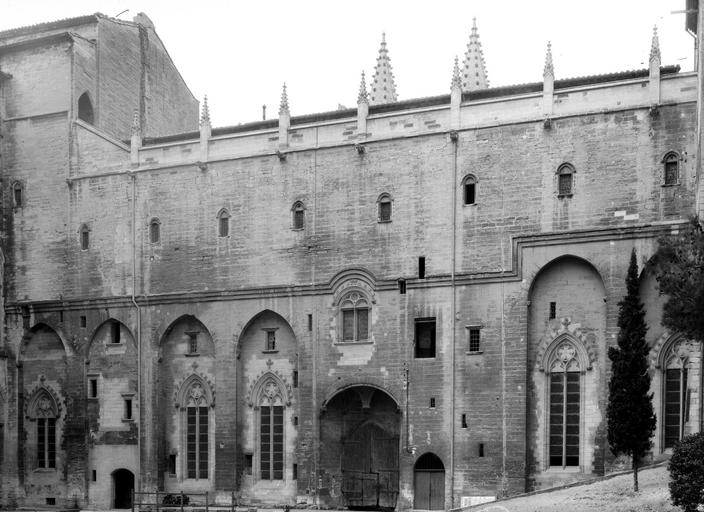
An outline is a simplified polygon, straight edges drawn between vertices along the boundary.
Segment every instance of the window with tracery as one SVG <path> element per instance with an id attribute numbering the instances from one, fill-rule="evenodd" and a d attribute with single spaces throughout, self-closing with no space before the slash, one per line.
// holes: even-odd
<path id="1" fill-rule="evenodd" d="M 280 385 L 274 379 L 270 379 L 261 386 L 259 405 L 259 449 L 260 479 L 265 480 L 283 480 L 284 456 L 284 400 Z"/>
<path id="2" fill-rule="evenodd" d="M 692 348 L 690 343 L 685 340 L 678 340 L 669 346 L 665 355 L 663 371 L 664 382 L 663 391 L 663 412 L 664 448 L 672 448 L 684 436 L 684 429 L 689 413 L 689 403 L 687 391 L 687 383 L 689 359 Z"/>
<path id="3" fill-rule="evenodd" d="M 580 466 L 580 387 L 581 383 L 580 374 L 580 365 L 577 355 L 577 349 L 573 344 L 567 341 L 562 341 L 555 349 L 550 360 L 548 377 L 549 389 L 549 466 L 557 467 Z"/>
<path id="4" fill-rule="evenodd" d="M 575 171 L 573 167 L 569 164 L 564 164 L 559 167 L 557 172 L 558 184 L 558 196 L 571 196 L 574 192 L 574 175 Z"/>
<path id="5" fill-rule="evenodd" d="M 670 152 L 663 158 L 664 172 L 664 185 L 674 185 L 678 184 L 679 180 L 679 158 L 676 152 Z"/>
<path id="6" fill-rule="evenodd" d="M 40 468 L 51 469 L 56 468 L 56 422 L 58 414 L 58 409 L 52 396 L 45 390 L 40 390 L 31 402 L 30 409 L 30 417 L 36 421 L 36 467 Z"/>
<path id="7" fill-rule="evenodd" d="M 297 201 L 292 208 L 292 229 L 296 230 L 300 230 L 304 229 L 305 223 L 305 209 L 303 204 L 301 201 Z"/>
<path id="8" fill-rule="evenodd" d="M 369 313 L 370 309 L 368 300 L 364 295 L 358 292 L 351 292 L 344 297 L 340 302 L 341 317 L 342 323 L 342 342 L 366 341 L 369 337 Z"/>
<path id="9" fill-rule="evenodd" d="M 205 391 L 201 382 L 196 381 L 190 385 L 186 397 L 186 437 L 185 441 L 186 447 L 186 474 L 188 479 L 208 479 L 209 433 L 209 405 Z"/>

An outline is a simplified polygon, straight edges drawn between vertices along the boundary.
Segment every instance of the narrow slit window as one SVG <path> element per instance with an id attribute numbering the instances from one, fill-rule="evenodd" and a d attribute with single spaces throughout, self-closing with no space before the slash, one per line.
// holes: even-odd
<path id="1" fill-rule="evenodd" d="M 98 382 L 97 378 L 90 378 L 89 381 L 88 397 L 91 398 L 97 398 L 98 394 Z"/>
<path id="2" fill-rule="evenodd" d="M 292 384 L 293 388 L 297 388 L 298 387 L 298 383 L 299 375 L 298 370 L 295 370 L 293 371 L 292 382 L 293 380 Z"/>
<path id="3" fill-rule="evenodd" d="M 484 457 L 485 455 L 484 447 L 484 443 L 479 443 L 478 448 L 478 456 L 480 457 Z"/>
<path id="4" fill-rule="evenodd" d="M 435 408 L 436 406 L 436 401 L 434 397 L 431 397 L 429 403 L 429 407 L 431 408 Z"/>
<path id="5" fill-rule="evenodd" d="M 418 278 L 421 279 L 425 279 L 426 271 L 426 261 L 424 256 L 422 256 L 418 258 Z"/>
<path id="6" fill-rule="evenodd" d="M 390 222 L 392 214 L 392 202 L 390 196 L 387 194 L 382 194 L 378 200 L 378 218 L 379 222 Z"/>
<path id="7" fill-rule="evenodd" d="M 304 206 L 302 202 L 298 201 L 294 205 L 292 209 L 292 226 L 294 230 L 300 230 L 304 229 L 305 221 L 305 210 Z"/>
<path id="8" fill-rule="evenodd" d="M 121 341 L 121 331 L 119 322 L 111 322 L 110 325 L 111 339 L 111 343 L 115 344 L 119 344 Z"/>
<path id="9" fill-rule="evenodd" d="M 21 183 L 15 182 L 13 186 L 13 198 L 14 206 L 18 208 L 22 207 L 24 203 L 23 191 L 23 187 Z"/>
<path id="10" fill-rule="evenodd" d="M 549 319 L 555 319 L 556 317 L 556 302 L 550 302 L 549 306 L 550 308 L 549 315 Z"/>
<path id="11" fill-rule="evenodd" d="M 463 181 L 463 201 L 464 205 L 472 205 L 476 204 L 476 200 L 477 182 L 476 177 L 471 175 L 466 177 Z"/>
<path id="12" fill-rule="evenodd" d="M 225 237 L 229 236 L 230 232 L 230 217 L 228 211 L 223 209 L 218 215 L 218 237 Z"/>
<path id="13" fill-rule="evenodd" d="M 90 238 L 90 232 L 89 228 L 85 225 L 83 225 L 80 230 L 80 240 L 81 250 L 88 250 L 89 246 Z"/>
<path id="14" fill-rule="evenodd" d="M 133 419 L 133 414 L 132 399 L 130 398 L 125 398 L 124 401 L 124 419 L 129 420 Z"/>
<path id="15" fill-rule="evenodd" d="M 307 316 L 308 324 L 308 330 L 309 332 L 313 330 L 313 316 L 312 314 L 308 314 Z"/>
<path id="16" fill-rule="evenodd" d="M 155 244 L 160 242 L 160 224 L 158 219 L 153 219 L 150 223 L 149 229 L 150 239 L 150 243 Z"/>
<path id="17" fill-rule="evenodd" d="M 406 294 L 406 280 L 401 278 L 401 279 L 398 280 L 398 285 L 400 295 L 401 294 Z"/>
<path id="18" fill-rule="evenodd" d="M 663 161 L 664 165 L 664 185 L 674 185 L 678 184 L 679 180 L 679 159 L 677 153 L 668 153 Z"/>
<path id="19" fill-rule="evenodd" d="M 461 416 L 461 428 L 465 429 L 468 428 L 466 414 L 463 413 Z"/>

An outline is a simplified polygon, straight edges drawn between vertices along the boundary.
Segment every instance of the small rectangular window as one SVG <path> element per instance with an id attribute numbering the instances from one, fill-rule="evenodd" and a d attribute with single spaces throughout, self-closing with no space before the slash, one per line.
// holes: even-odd
<path id="1" fill-rule="evenodd" d="M 275 351 L 276 349 L 276 332 L 273 330 L 267 330 L 266 333 L 266 346 L 265 350 L 268 351 Z"/>
<path id="2" fill-rule="evenodd" d="M 313 316 L 312 314 L 308 314 L 307 316 L 308 322 L 308 330 L 310 333 L 313 329 Z"/>
<path id="3" fill-rule="evenodd" d="M 556 302 L 550 302 L 549 307 L 549 319 L 555 319 L 556 317 Z"/>
<path id="4" fill-rule="evenodd" d="M 56 498 L 52 497 L 48 497 L 46 498 L 45 499 L 45 504 L 48 505 L 56 505 Z"/>
<path id="5" fill-rule="evenodd" d="M 478 456 L 480 457 L 484 457 L 484 443 L 479 443 L 478 448 Z"/>
<path id="6" fill-rule="evenodd" d="M 97 480 L 97 471 L 94 469 L 93 468 L 91 478 L 93 482 L 96 482 Z"/>
<path id="7" fill-rule="evenodd" d="M 188 332 L 184 333 L 188 336 L 188 350 L 190 354 L 197 354 L 198 352 L 198 343 L 197 332 Z"/>
<path id="8" fill-rule="evenodd" d="M 298 466 L 297 464 L 293 464 L 292 467 L 292 478 L 293 480 L 297 480 L 298 478 Z"/>
<path id="9" fill-rule="evenodd" d="M 386 199 L 387 200 L 382 200 L 379 204 L 379 222 L 387 222 L 391 221 L 391 204 L 390 200 Z"/>
<path id="10" fill-rule="evenodd" d="M 170 454 L 168 458 L 168 469 L 169 475 L 174 476 L 176 475 L 176 454 Z"/>
<path id="11" fill-rule="evenodd" d="M 113 322 L 110 324 L 111 336 L 111 342 L 114 343 L 119 343 L 121 342 L 120 331 L 120 324 L 117 322 Z"/>
<path id="12" fill-rule="evenodd" d="M 89 393 L 88 397 L 91 398 L 97 398 L 98 394 L 97 390 L 98 386 L 98 379 L 96 378 L 90 378 L 89 381 Z"/>
<path id="13" fill-rule="evenodd" d="M 124 419 L 130 420 L 133 419 L 132 416 L 133 412 L 132 407 L 132 400 L 131 398 L 128 398 L 124 399 Z"/>
<path id="14" fill-rule="evenodd" d="M 465 429 L 468 428 L 466 414 L 462 414 L 461 417 L 461 428 Z"/>
<path id="15" fill-rule="evenodd" d="M 59 313 L 59 322 L 62 323 L 64 322 L 64 313 L 65 312 L 61 311 Z"/>
<path id="16" fill-rule="evenodd" d="M 87 320 L 86 316 L 82 315 L 81 315 L 79 320 L 80 322 L 80 326 L 81 328 L 85 328 L 87 325 Z"/>
<path id="17" fill-rule="evenodd" d="M 436 404 L 436 402 L 435 397 L 431 397 L 430 400 L 429 407 L 431 408 L 435 408 Z"/>
<path id="18" fill-rule="evenodd" d="M 298 386 L 298 381 L 299 375 L 298 370 L 294 370 L 293 372 L 292 383 L 293 388 L 297 388 Z"/>
<path id="19" fill-rule="evenodd" d="M 422 256 L 418 258 L 418 278 L 421 279 L 425 279 L 425 270 L 426 272 L 425 263 L 425 258 L 426 257 Z"/>
<path id="20" fill-rule="evenodd" d="M 434 358 L 436 354 L 436 322 L 435 318 L 426 318 L 424 319 L 416 319 L 415 324 L 415 358 Z"/>
<path id="21" fill-rule="evenodd" d="M 219 220 L 219 236 L 221 237 L 225 237 L 229 236 L 229 217 L 225 216 L 221 216 Z"/>
<path id="22" fill-rule="evenodd" d="M 14 192 L 14 200 L 15 206 L 19 208 L 23 206 L 22 188 L 21 184 L 17 183 L 16 183 L 13 190 Z"/>
<path id="23" fill-rule="evenodd" d="M 399 279 L 398 282 L 399 293 L 402 294 L 406 294 L 406 280 L 404 279 Z"/>
<path id="24" fill-rule="evenodd" d="M 293 418 L 293 422 L 294 426 L 298 426 L 299 422 L 299 420 L 298 416 L 294 416 Z"/>
<path id="25" fill-rule="evenodd" d="M 476 184 L 471 182 L 466 182 L 464 190 L 464 205 L 470 205 L 475 204 Z"/>
<path id="26" fill-rule="evenodd" d="M 677 184 L 678 180 L 678 163 L 676 157 L 668 159 L 665 163 L 665 185 L 673 185 Z"/>
<path id="27" fill-rule="evenodd" d="M 89 232 L 88 230 L 84 228 L 81 232 L 81 249 L 86 251 L 89 247 Z"/>
<path id="28" fill-rule="evenodd" d="M 252 475 L 253 463 L 253 455 L 251 454 L 245 454 L 245 474 L 248 475 Z"/>
<path id="29" fill-rule="evenodd" d="M 469 339 L 468 348 L 469 352 L 479 352 L 481 348 L 480 342 L 481 340 L 480 336 L 480 332 L 481 332 L 479 327 L 470 327 L 468 331 L 469 331 Z"/>
<path id="30" fill-rule="evenodd" d="M 558 175 L 558 185 L 559 195 L 565 196 L 572 194 L 572 190 L 573 176 L 571 173 L 567 173 Z"/>

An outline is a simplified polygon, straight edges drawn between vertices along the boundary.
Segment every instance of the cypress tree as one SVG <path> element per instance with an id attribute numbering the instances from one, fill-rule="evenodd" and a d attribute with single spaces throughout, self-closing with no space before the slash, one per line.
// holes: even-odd
<path id="1" fill-rule="evenodd" d="M 647 356 L 649 349 L 644 338 L 647 330 L 644 318 L 645 314 L 638 292 L 638 269 L 635 248 L 632 252 L 626 280 L 627 294 L 619 303 L 618 328 L 618 347 L 609 347 L 608 356 L 612 363 L 612 370 L 609 385 L 609 399 L 607 409 L 608 433 L 608 441 L 614 455 L 623 454 L 631 456 L 634 480 L 634 491 L 638 491 L 638 467 L 640 460 L 651 447 L 651 437 L 655 428 L 656 420 L 652 404 L 653 394 L 649 393 L 651 380 L 648 370 Z"/>

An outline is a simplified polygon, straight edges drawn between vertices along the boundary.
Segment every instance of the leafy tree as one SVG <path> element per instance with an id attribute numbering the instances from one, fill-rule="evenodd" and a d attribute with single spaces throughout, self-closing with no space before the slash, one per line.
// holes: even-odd
<path id="1" fill-rule="evenodd" d="M 680 442 L 675 445 L 669 464 L 669 468 L 671 479 L 669 486 L 672 501 L 674 505 L 682 507 L 685 512 L 696 512 L 699 504 L 704 503 L 704 433 L 700 432 L 683 438 Z"/>
<path id="2" fill-rule="evenodd" d="M 660 293 L 669 296 L 663 308 L 662 324 L 670 330 L 680 332 L 689 338 L 700 342 L 704 341 L 704 317 L 701 313 L 704 309 L 704 233 L 698 218 L 693 218 L 687 225 L 681 228 L 678 236 L 664 236 L 659 238 L 659 247 L 653 259 L 655 266 Z"/>
<path id="3" fill-rule="evenodd" d="M 647 357 L 649 349 L 645 340 L 647 328 L 644 319 L 645 313 L 639 297 L 638 270 L 635 251 L 633 249 L 626 279 L 627 294 L 619 303 L 618 327 L 619 325 L 618 347 L 609 347 L 608 356 L 612 363 L 612 372 L 609 384 L 609 400 L 607 408 L 608 432 L 608 441 L 614 455 L 625 454 L 631 456 L 634 481 L 634 491 L 638 491 L 638 468 L 640 460 L 651 446 L 650 439 L 657 424 L 652 404 L 653 393 L 649 393 L 651 379 L 649 374 Z"/>

